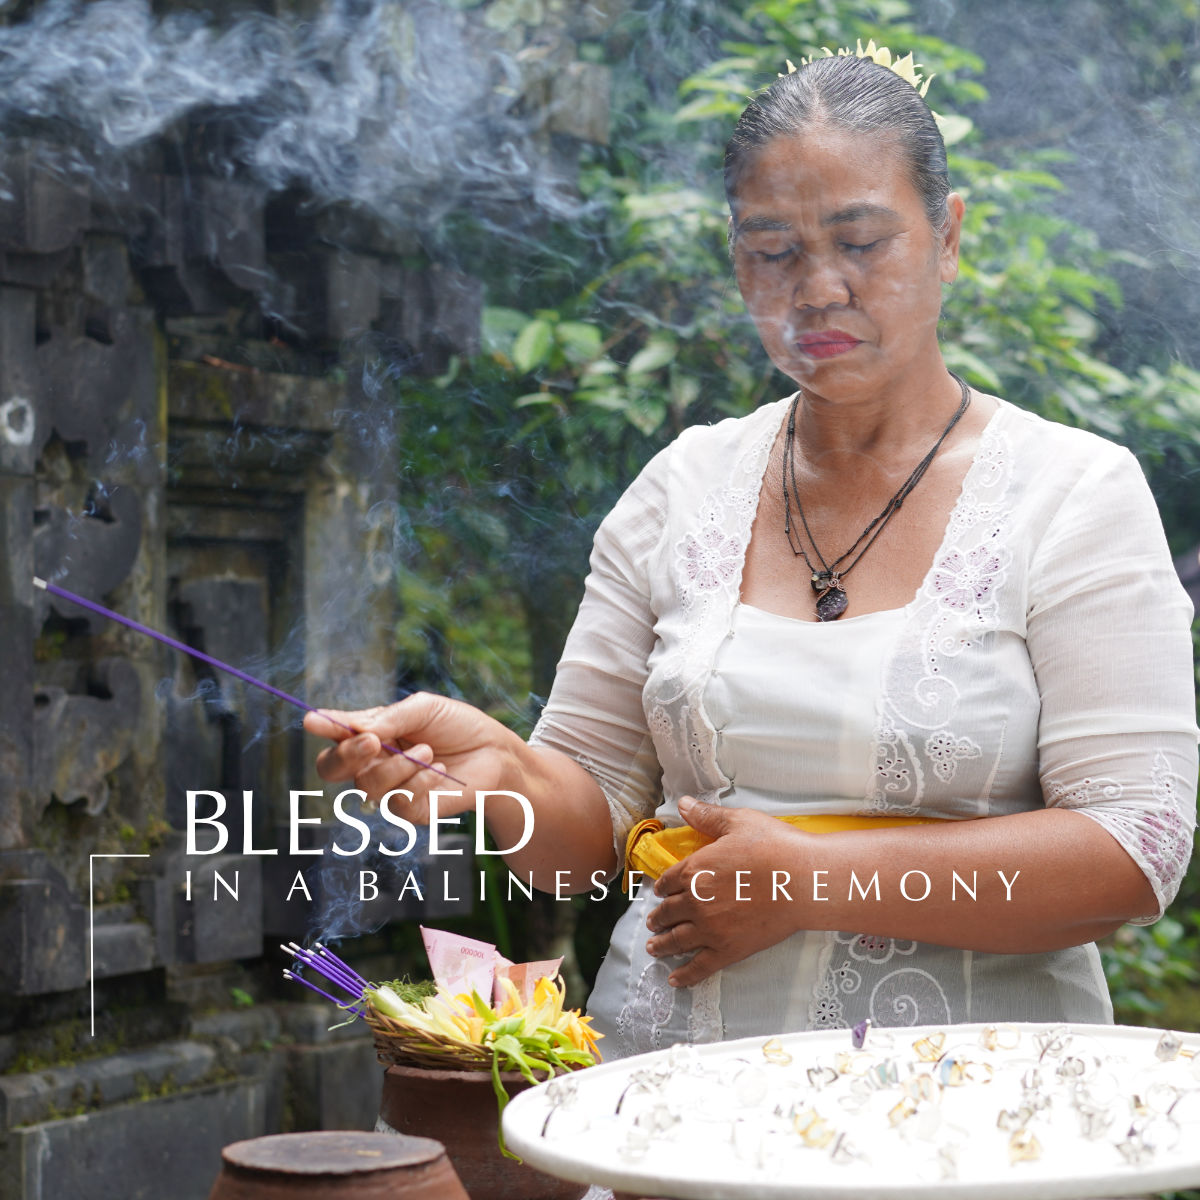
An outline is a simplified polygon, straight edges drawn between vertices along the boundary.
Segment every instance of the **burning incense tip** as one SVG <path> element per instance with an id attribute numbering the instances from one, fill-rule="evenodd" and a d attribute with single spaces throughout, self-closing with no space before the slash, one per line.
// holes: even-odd
<path id="1" fill-rule="evenodd" d="M 33 575 L 34 586 L 169 646 L 243 682 L 285 701 L 304 711 L 316 713 L 337 726 L 355 734 L 361 732 L 300 699 L 268 684 L 245 672 L 182 642 L 66 589 Z M 426 763 L 381 740 L 381 747 L 386 752 L 403 758 L 422 768 L 466 787 L 465 782 L 430 763 Z"/>

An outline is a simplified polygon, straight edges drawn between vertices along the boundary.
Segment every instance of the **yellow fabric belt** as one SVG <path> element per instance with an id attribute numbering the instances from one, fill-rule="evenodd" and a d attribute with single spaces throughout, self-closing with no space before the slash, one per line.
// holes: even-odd
<path id="1" fill-rule="evenodd" d="M 626 842 L 623 890 L 627 890 L 629 871 L 637 871 L 655 880 L 671 866 L 714 840 L 687 825 L 667 828 L 658 818 L 649 818 L 638 823 L 631 829 Z M 819 833 L 937 823 L 939 818 L 816 814 L 789 814 L 776 818 L 792 826 L 811 833 Z"/>

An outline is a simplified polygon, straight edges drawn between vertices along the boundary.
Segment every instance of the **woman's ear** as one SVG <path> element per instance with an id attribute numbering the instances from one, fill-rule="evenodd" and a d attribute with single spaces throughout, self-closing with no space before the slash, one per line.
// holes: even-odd
<path id="1" fill-rule="evenodd" d="M 965 210 L 965 204 L 960 194 L 952 191 L 947 198 L 947 224 L 940 236 L 939 258 L 942 282 L 949 283 L 957 277 L 959 251 L 962 223 Z"/>

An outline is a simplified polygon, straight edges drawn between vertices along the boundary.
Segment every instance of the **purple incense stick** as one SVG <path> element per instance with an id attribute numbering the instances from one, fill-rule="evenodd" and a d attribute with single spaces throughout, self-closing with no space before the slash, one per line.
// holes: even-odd
<path id="1" fill-rule="evenodd" d="M 371 986 L 365 981 L 359 981 L 351 977 L 350 972 L 340 970 L 310 951 L 291 943 L 280 947 L 286 953 L 290 955 L 301 965 L 310 968 L 351 995 L 356 1000 L 360 999 L 365 988 Z"/>
<path id="2" fill-rule="evenodd" d="M 283 972 L 284 978 L 298 982 L 329 1000 L 343 1010 L 351 1012 L 355 1015 L 361 1017 L 365 1015 L 360 1009 L 353 1007 L 346 1002 L 340 1001 L 336 998 L 297 974 L 285 969 Z"/>
<path id="3" fill-rule="evenodd" d="M 317 954 L 330 960 L 339 968 L 343 970 L 352 978 L 356 980 L 364 987 L 371 986 L 367 980 L 360 975 L 347 963 L 318 941 L 312 948 Z"/>
<path id="4" fill-rule="evenodd" d="M 292 943 L 294 953 L 298 961 L 309 966 L 330 978 L 351 986 L 347 988 L 358 995 L 367 984 L 365 980 L 360 980 L 339 962 L 335 964 L 312 950 L 307 950 Z"/>
<path id="5" fill-rule="evenodd" d="M 180 641 L 63 588 L 34 576 L 34 586 L 119 623 L 193 657 L 254 687 L 258 688 L 305 711 L 316 713 L 337 726 L 356 734 L 361 732 L 315 707 L 242 671 Z M 382 749 L 389 753 L 403 758 L 465 787 L 464 781 L 429 764 L 424 763 L 396 747 L 381 741 Z"/>

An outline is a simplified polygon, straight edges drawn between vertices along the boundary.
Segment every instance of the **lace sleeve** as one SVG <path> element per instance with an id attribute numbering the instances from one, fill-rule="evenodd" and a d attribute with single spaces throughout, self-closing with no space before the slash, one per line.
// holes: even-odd
<path id="1" fill-rule="evenodd" d="M 595 778 L 608 801 L 618 862 L 622 859 L 628 830 L 658 807 L 661 771 L 644 715 L 642 694 L 655 637 L 648 565 L 665 529 L 665 478 L 669 447 L 650 462 L 601 524 L 595 536 L 584 596 L 560 660 L 550 696 L 529 743 L 551 747 L 569 755 Z"/>
<path id="2" fill-rule="evenodd" d="M 1045 804 L 1080 811 L 1106 828 L 1147 875 L 1158 901 L 1158 911 L 1132 923 L 1153 924 L 1174 897 L 1189 862 L 1196 814 L 1197 738 L 1190 624 L 1193 608 L 1174 570 L 1153 498 L 1135 458 L 1125 449 L 1103 446 L 1061 505 L 1038 548 L 1032 566 L 1027 641 L 1042 701 L 1039 735 L 1040 772 Z"/>

